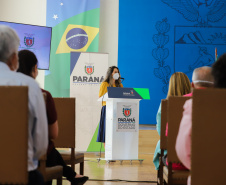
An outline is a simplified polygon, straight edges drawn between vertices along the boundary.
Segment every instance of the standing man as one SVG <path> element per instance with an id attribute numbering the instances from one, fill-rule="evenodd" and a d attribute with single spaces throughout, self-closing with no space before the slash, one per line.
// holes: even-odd
<path id="1" fill-rule="evenodd" d="M 28 127 L 29 128 L 28 135 L 28 163 L 29 181 L 29 185 L 44 185 L 44 181 L 43 177 L 37 169 L 38 167 L 38 160 L 42 155 L 46 154 L 48 142 L 48 131 L 47 124 L 46 111 L 43 96 L 40 88 L 35 80 L 25 75 L 16 72 L 19 65 L 18 60 L 18 49 L 20 42 L 19 38 L 16 32 L 8 26 L 0 25 L 0 86 L 28 86 L 28 103 L 29 108 Z"/>

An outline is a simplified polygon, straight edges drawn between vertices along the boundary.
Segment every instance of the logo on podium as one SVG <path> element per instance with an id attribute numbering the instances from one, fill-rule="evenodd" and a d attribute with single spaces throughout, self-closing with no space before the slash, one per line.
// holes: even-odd
<path id="1" fill-rule="evenodd" d="M 123 114 L 125 117 L 129 117 L 131 114 L 131 108 L 123 108 Z"/>
<path id="2" fill-rule="evenodd" d="M 136 132 L 137 130 L 136 126 L 138 118 L 137 113 L 137 108 L 136 110 L 137 104 L 137 103 L 118 102 L 117 102 L 117 122 L 116 131 L 119 132 Z"/>

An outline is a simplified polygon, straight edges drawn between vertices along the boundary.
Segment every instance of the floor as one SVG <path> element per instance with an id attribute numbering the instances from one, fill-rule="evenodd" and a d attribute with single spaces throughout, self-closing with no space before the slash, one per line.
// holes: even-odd
<path id="1" fill-rule="evenodd" d="M 119 184 L 126 185 L 149 185 L 156 184 L 157 177 L 157 173 L 152 162 L 154 152 L 156 144 L 159 139 L 159 137 L 156 130 L 152 128 L 148 129 L 143 130 L 139 130 L 139 159 L 144 159 L 141 165 L 139 161 L 132 161 L 132 165 L 130 161 L 123 161 L 121 165 L 119 161 L 107 163 L 105 160 L 100 160 L 98 163 L 99 153 L 85 153 L 85 176 L 89 176 L 89 180 L 84 184 L 89 185 L 121 185 Z M 68 181 L 64 180 L 62 185 L 67 185 L 71 184 Z M 76 171 L 79 171 L 79 165 L 76 165 Z M 104 154 L 102 153 L 100 158 L 104 158 Z M 52 184 L 56 185 L 56 181 Z"/>
<path id="2" fill-rule="evenodd" d="M 156 130 L 156 126 L 154 125 L 139 125 L 139 130 Z"/>

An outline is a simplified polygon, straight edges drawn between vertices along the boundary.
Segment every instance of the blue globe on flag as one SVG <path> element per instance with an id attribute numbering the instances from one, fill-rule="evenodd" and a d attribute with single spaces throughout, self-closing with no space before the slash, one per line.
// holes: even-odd
<path id="1" fill-rule="evenodd" d="M 69 31 L 68 32 L 66 36 L 66 42 L 68 46 L 72 49 L 80 49 L 82 48 L 87 44 L 88 40 L 88 36 L 87 34 L 83 29 L 79 28 L 74 28 Z"/>

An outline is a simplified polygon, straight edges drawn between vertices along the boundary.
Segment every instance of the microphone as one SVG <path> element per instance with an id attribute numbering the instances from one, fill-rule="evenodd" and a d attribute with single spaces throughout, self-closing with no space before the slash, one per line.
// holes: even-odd
<path id="1" fill-rule="evenodd" d="M 120 79 L 124 80 L 123 76 L 122 78 L 121 76 Z"/>

